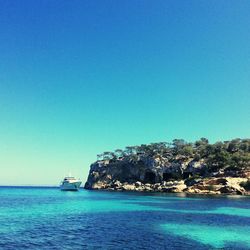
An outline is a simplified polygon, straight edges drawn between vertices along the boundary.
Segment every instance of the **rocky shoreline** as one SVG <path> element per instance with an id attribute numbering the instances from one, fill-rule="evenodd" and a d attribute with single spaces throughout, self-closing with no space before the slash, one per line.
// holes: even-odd
<path id="1" fill-rule="evenodd" d="M 97 183 L 92 187 L 85 185 L 85 189 L 98 190 L 121 191 L 151 192 L 174 193 L 200 194 L 211 194 L 215 195 L 222 194 L 250 195 L 250 192 L 246 191 L 240 184 L 240 183 L 249 181 L 247 178 L 235 178 L 228 177 L 224 178 L 211 178 L 200 180 L 194 180 L 195 184 L 191 185 L 187 185 L 184 180 L 176 181 L 171 181 L 159 183 L 152 184 L 148 183 L 143 183 L 139 181 L 132 183 L 125 182 L 123 183 L 117 180 L 110 183 L 100 183 L 102 182 Z"/>
<path id="2" fill-rule="evenodd" d="M 85 185 L 85 189 L 96 190 L 128 191 L 149 192 L 183 193 L 194 194 L 225 194 L 250 195 L 250 139 L 243 140 L 237 139 L 223 143 L 209 144 L 207 140 L 203 138 L 193 144 L 175 140 L 171 145 L 164 143 L 158 143 L 133 147 L 129 147 L 124 151 L 116 149 L 115 153 L 109 152 L 105 152 L 103 156 L 90 166 L 89 176 Z"/>

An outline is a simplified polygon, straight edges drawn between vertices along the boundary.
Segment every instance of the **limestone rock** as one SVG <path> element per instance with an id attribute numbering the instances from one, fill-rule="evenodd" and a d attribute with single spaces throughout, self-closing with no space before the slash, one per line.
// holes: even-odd
<path id="1" fill-rule="evenodd" d="M 156 158 L 140 156 L 136 156 L 135 160 L 123 158 L 114 162 L 105 160 L 106 161 L 97 161 L 91 165 L 89 175 L 84 187 L 87 189 L 102 189 L 123 191 L 170 192 L 184 192 L 198 194 L 244 194 L 247 192 L 240 185 L 241 182 L 246 182 L 249 175 L 243 173 L 237 177 L 226 177 L 224 172 L 216 173 L 208 175 L 205 171 L 205 165 L 203 160 L 195 161 L 194 159 L 186 157 L 174 159 L 171 163 L 165 157 L 156 157 Z"/>
<path id="2" fill-rule="evenodd" d="M 135 185 L 137 188 L 141 186 L 143 184 L 139 181 L 138 181 L 134 183 L 136 184 Z"/>
<path id="3" fill-rule="evenodd" d="M 126 191 L 131 191 L 135 190 L 135 185 L 130 184 L 126 184 L 122 186 L 122 189 Z"/>

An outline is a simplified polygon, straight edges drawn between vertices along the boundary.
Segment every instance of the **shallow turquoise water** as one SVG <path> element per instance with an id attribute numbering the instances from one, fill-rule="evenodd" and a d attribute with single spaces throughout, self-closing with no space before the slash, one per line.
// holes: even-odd
<path id="1" fill-rule="evenodd" d="M 132 249 L 245 249 L 250 249 L 250 197 L 234 196 L 214 197 L 175 195 L 130 193 L 124 192 L 89 191 L 83 190 L 76 192 L 62 192 L 55 188 L 26 188 L 0 187 L 0 249 Z"/>

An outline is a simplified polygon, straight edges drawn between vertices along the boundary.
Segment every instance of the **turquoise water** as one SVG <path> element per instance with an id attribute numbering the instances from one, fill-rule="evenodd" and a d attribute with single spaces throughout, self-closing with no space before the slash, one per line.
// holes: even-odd
<path id="1" fill-rule="evenodd" d="M 0 249 L 136 249 L 250 249 L 250 197 L 234 196 L 220 196 L 214 197 L 175 195 L 131 193 L 123 192 L 88 191 L 84 190 L 77 192 L 62 192 L 55 188 L 34 188 L 0 187 Z"/>

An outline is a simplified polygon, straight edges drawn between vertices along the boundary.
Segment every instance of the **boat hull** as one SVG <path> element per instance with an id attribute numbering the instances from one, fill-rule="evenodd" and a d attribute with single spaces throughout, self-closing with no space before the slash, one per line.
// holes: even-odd
<path id="1" fill-rule="evenodd" d="M 82 182 L 74 182 L 70 183 L 65 183 L 60 186 L 61 191 L 78 191 L 80 187 L 81 183 Z"/>

